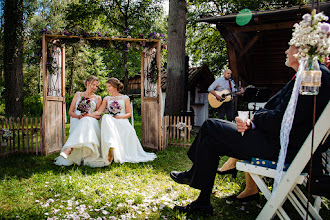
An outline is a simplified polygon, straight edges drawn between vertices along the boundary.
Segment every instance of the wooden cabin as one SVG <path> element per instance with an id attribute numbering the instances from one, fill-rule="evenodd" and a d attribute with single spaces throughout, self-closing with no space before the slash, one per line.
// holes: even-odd
<path id="1" fill-rule="evenodd" d="M 192 120 L 192 124 L 197 126 L 201 126 L 204 121 L 208 118 L 208 102 L 207 98 L 208 92 L 207 90 L 210 84 L 214 81 L 214 77 L 207 65 L 204 65 L 200 67 L 193 67 L 189 68 L 188 75 L 188 84 L 186 93 L 187 105 L 185 110 L 184 115 L 193 116 Z M 140 82 L 141 80 L 140 75 L 137 75 L 129 80 L 128 89 L 128 93 L 132 96 L 138 95 L 140 92 Z M 164 115 L 165 99 L 166 95 L 166 91 L 167 71 L 163 71 L 161 79 L 162 101 L 162 115 Z"/>
<path id="2" fill-rule="evenodd" d="M 243 26 L 239 26 L 236 22 L 237 14 L 231 14 L 223 16 L 208 17 L 200 18 L 198 22 L 205 22 L 215 24 L 217 28 L 226 42 L 229 60 L 229 65 L 234 74 L 232 76 L 235 82 L 242 81 L 242 86 L 253 85 L 256 87 L 265 87 L 271 89 L 273 94 L 281 88 L 292 78 L 295 73 L 293 69 L 285 66 L 286 57 L 285 52 L 288 47 L 288 43 L 292 36 L 293 25 L 301 20 L 303 15 L 311 12 L 311 5 L 297 6 L 284 9 L 261 11 L 252 11 L 252 18 L 249 23 Z M 323 11 L 328 17 L 330 14 L 330 3 L 320 3 L 320 11 Z"/>

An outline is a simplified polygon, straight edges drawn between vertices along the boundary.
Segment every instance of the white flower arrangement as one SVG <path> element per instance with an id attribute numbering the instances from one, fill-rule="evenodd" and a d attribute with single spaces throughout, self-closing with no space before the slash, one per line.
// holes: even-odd
<path id="1" fill-rule="evenodd" d="M 306 58 L 318 56 L 321 58 L 327 56 L 330 52 L 330 38 L 329 40 L 330 32 L 330 24 L 322 21 L 328 21 L 328 17 L 321 12 L 316 14 L 315 8 L 311 14 L 307 14 L 303 15 L 303 19 L 301 22 L 294 24 L 294 30 L 292 35 L 292 39 L 290 40 L 289 45 L 293 45 L 299 48 L 299 52 L 295 55 L 298 59 L 302 57 L 306 57 Z"/>
<path id="2" fill-rule="evenodd" d="M 183 130 L 186 126 L 186 124 L 182 122 L 178 122 L 180 123 L 176 124 L 176 126 L 179 130 Z"/>
<path id="3" fill-rule="evenodd" d="M 3 139 L 8 140 L 11 136 L 11 131 L 8 129 L 2 129 L 3 134 L 2 137 Z"/>

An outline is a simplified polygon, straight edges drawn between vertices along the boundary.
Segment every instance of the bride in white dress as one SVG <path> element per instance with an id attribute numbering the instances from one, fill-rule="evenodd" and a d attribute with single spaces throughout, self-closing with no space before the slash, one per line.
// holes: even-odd
<path id="1" fill-rule="evenodd" d="M 118 93 L 123 89 L 123 85 L 117 78 L 110 78 L 107 82 L 107 90 L 110 95 L 104 98 L 99 110 L 89 115 L 94 116 L 100 116 L 106 109 L 109 113 L 103 115 L 101 125 L 101 150 L 103 166 L 108 166 L 113 161 L 119 163 L 129 162 L 134 163 L 150 161 L 154 160 L 157 156 L 153 153 L 149 153 L 144 151 L 136 134 L 135 130 L 129 122 L 128 118 L 131 117 L 132 112 L 131 111 L 129 96 Z"/>
<path id="2" fill-rule="evenodd" d="M 86 88 L 86 92 L 77 92 L 74 97 L 71 103 L 69 111 L 70 119 L 70 131 L 68 139 L 63 147 L 59 157 L 56 158 L 54 164 L 61 166 L 69 166 L 74 163 L 78 165 L 82 164 L 87 165 L 94 167 L 93 162 L 100 157 L 100 129 L 97 117 L 88 117 L 87 114 L 93 112 L 99 108 L 101 104 L 101 97 L 94 94 L 98 86 L 99 82 L 98 78 L 94 76 L 89 76 L 85 82 Z"/>

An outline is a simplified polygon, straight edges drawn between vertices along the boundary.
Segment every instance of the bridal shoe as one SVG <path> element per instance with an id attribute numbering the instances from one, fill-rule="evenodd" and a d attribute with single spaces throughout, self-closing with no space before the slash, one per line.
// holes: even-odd
<path id="1" fill-rule="evenodd" d="M 60 155 L 61 156 L 65 159 L 69 158 L 68 157 L 68 155 L 63 152 L 61 152 Z"/>

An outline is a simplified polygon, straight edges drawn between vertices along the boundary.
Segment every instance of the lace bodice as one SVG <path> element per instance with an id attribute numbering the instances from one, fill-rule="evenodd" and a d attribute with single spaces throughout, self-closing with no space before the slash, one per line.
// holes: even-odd
<path id="1" fill-rule="evenodd" d="M 97 104 L 100 96 L 96 95 L 94 96 L 96 97 L 91 100 L 90 100 L 89 104 L 90 108 L 88 111 L 88 113 L 91 113 L 95 111 L 96 109 Z M 81 101 L 83 97 L 81 96 L 81 92 L 78 92 L 77 94 L 77 98 L 75 112 L 78 115 L 82 114 L 81 113 L 79 109 L 78 111 L 78 106 Z"/>
<path id="2" fill-rule="evenodd" d="M 108 96 L 103 99 L 107 100 L 107 104 L 106 113 L 107 113 L 114 115 L 116 114 L 120 115 L 124 115 L 126 113 L 125 104 L 125 100 L 129 98 L 127 95 L 122 95 L 118 96 Z"/>

